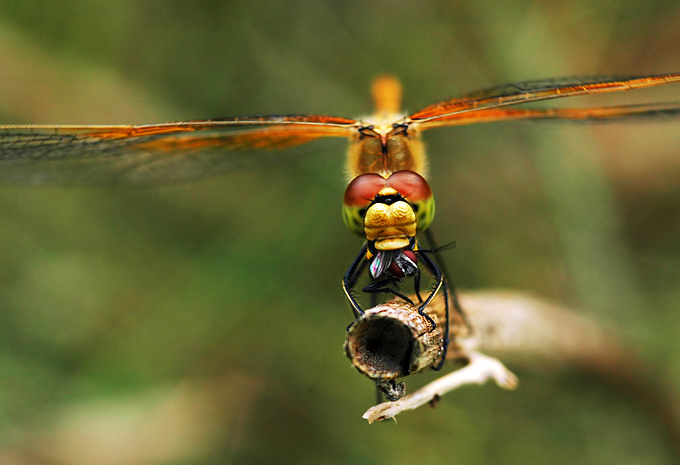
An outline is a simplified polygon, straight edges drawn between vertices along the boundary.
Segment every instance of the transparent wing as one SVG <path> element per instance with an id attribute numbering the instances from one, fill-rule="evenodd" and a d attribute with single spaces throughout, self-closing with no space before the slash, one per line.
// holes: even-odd
<path id="1" fill-rule="evenodd" d="M 680 116 L 680 102 L 590 108 L 562 108 L 540 109 L 515 109 L 495 108 L 463 113 L 459 113 L 433 119 L 419 126 L 420 130 L 431 129 L 437 127 L 514 120 L 560 120 L 590 122 L 611 122 L 623 119 L 628 120 L 652 120 L 660 118 Z"/>
<path id="2" fill-rule="evenodd" d="M 447 125 L 467 124 L 486 121 L 495 121 L 505 119 L 537 119 L 544 118 L 573 120 L 619 118 L 636 115 L 641 116 L 646 112 L 650 114 L 658 113 L 655 106 L 651 105 L 647 111 L 642 107 L 628 106 L 624 107 L 583 109 L 570 112 L 566 109 L 544 110 L 502 111 L 498 108 L 517 104 L 552 99 L 599 93 L 629 90 L 666 84 L 680 81 L 680 73 L 663 75 L 628 77 L 578 77 L 521 82 L 482 90 L 431 105 L 413 114 L 409 118 L 422 129 Z M 676 103 L 665 109 L 667 113 L 672 113 L 672 107 L 680 105 Z"/>
<path id="3" fill-rule="evenodd" d="M 82 184 L 123 183 L 147 185 L 192 180 L 238 169 L 252 160 L 254 150 L 285 149 L 301 145 L 320 138 L 351 137 L 356 131 L 354 120 L 325 116 L 274 116 L 190 121 L 138 126 L 60 126 L 38 125 L 0 125 L 0 181 L 28 184 Z"/>

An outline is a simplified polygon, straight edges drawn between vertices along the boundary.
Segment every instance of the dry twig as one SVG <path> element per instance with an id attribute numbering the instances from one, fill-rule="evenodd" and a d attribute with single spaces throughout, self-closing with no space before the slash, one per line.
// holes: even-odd
<path id="1" fill-rule="evenodd" d="M 643 409 L 664 423 L 670 437 L 680 437 L 673 409 L 674 399 L 669 398 L 668 390 L 658 386 L 617 333 L 576 312 L 521 293 L 505 291 L 461 293 L 460 300 L 475 330 L 468 332 L 462 319 L 453 318 L 450 334 L 451 343 L 447 360 L 456 361 L 469 360 L 469 364 L 436 380 L 416 391 L 397 400 L 380 404 L 368 410 L 363 417 L 370 422 L 392 417 L 403 411 L 417 408 L 465 384 L 480 384 L 494 379 L 501 387 L 514 388 L 518 380 L 495 358 L 535 366 L 548 366 L 554 371 L 577 371 L 593 374 L 627 392 L 632 393 Z M 441 334 L 437 332 L 434 340 L 426 340 L 421 326 L 404 323 L 405 319 L 419 319 L 415 308 L 403 303 L 393 303 L 390 315 L 367 311 L 364 322 L 353 325 L 348 334 L 346 352 L 357 369 L 378 383 L 404 377 L 431 366 L 437 362 L 432 345 L 441 344 Z M 443 301 L 440 297 L 430 304 L 428 311 L 433 319 L 442 321 Z M 371 337 L 361 338 L 368 333 Z"/>
<path id="2" fill-rule="evenodd" d="M 501 362 L 496 359 L 477 352 L 468 353 L 469 364 L 462 368 L 439 378 L 420 389 L 395 401 L 382 403 L 370 408 L 363 416 L 370 423 L 390 418 L 405 410 L 412 410 L 431 402 L 445 394 L 461 386 L 468 384 L 484 384 L 490 380 L 494 380 L 499 386 L 508 389 L 514 389 L 518 382 L 517 377 L 506 368 Z"/>

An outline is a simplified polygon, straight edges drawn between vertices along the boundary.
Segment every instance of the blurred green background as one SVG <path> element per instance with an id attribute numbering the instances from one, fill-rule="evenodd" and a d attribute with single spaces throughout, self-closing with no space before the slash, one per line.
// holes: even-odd
<path id="1" fill-rule="evenodd" d="M 0 463 L 18 464 L 443 463 L 480 464 L 677 464 L 657 422 L 611 385 L 510 364 L 522 381 L 516 393 L 492 386 L 466 388 L 444 397 L 437 407 L 403 414 L 397 423 L 367 425 L 360 415 L 374 402 L 374 386 L 351 368 L 340 349 L 350 314 L 339 281 L 361 243 L 343 227 L 339 203 L 344 190 L 343 143 L 314 147 L 314 154 L 192 184 L 152 189 L 0 186 Z M 318 113 L 352 117 L 370 112 L 369 83 L 379 73 L 390 72 L 403 79 L 406 109 L 414 111 L 439 99 L 488 86 L 529 79 L 582 74 L 649 74 L 680 71 L 680 4 L 673 0 L 540 2 L 364 1 L 226 1 L 5 1 L 0 1 L 0 117 L 3 123 L 145 123 L 238 115 Z M 426 134 L 438 211 L 435 226 L 440 242 L 458 240 L 459 248 L 446 254 L 457 286 L 468 289 L 510 288 L 560 302 L 619 328 L 659 380 L 680 391 L 680 120 L 639 124 L 577 125 L 509 123 L 444 129 Z M 584 97 L 563 104 L 580 106 L 680 99 L 677 85 L 606 97 Z M 433 378 L 430 373 L 408 382 L 410 389 Z"/>

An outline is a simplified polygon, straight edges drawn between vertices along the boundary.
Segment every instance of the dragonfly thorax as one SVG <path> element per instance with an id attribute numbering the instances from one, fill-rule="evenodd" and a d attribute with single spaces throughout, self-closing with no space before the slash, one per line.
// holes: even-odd
<path id="1" fill-rule="evenodd" d="M 347 171 L 351 178 L 362 174 L 375 173 L 387 177 L 392 173 L 399 171 L 413 171 L 425 176 L 426 172 L 426 165 L 422 142 L 417 128 L 409 123 L 401 123 L 407 119 L 401 119 L 388 125 L 380 124 L 376 125 L 367 123 L 359 127 L 348 149 L 347 158 Z"/>

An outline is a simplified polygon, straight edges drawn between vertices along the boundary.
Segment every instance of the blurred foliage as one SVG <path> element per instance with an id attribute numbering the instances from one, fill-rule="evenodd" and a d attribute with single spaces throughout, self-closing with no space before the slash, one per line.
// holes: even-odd
<path id="1" fill-rule="evenodd" d="M 0 186 L 0 463 L 160 463 L 351 463 L 672 464 L 670 452 L 655 423 L 630 398 L 590 379 L 569 378 L 522 369 L 520 390 L 509 394 L 494 387 L 469 388 L 445 397 L 435 409 L 403 414 L 398 422 L 368 426 L 360 416 L 375 398 L 372 385 L 350 368 L 340 348 L 351 315 L 340 289 L 340 279 L 361 243 L 342 226 L 339 202 L 344 189 L 342 145 L 318 148 L 320 153 L 192 184 L 152 189 Z M 179 2 L 3 0 L 0 4 L 0 115 L 5 123 L 137 123 L 238 115 L 320 113 L 351 117 L 369 112 L 368 84 L 377 73 L 390 72 L 404 80 L 406 109 L 413 110 L 455 94 L 512 81 L 581 74 L 649 74 L 680 71 L 680 6 L 677 1 L 472 2 L 424 1 Z M 459 247 L 447 255 L 457 285 L 466 288 L 514 288 L 562 302 L 616 325 L 653 367 L 657 376 L 680 389 L 680 182 L 680 120 L 618 125 L 499 124 L 441 130 L 427 135 L 438 213 L 434 228 L 442 243 L 457 239 Z M 577 99 L 566 106 L 679 99 L 677 86 L 619 96 Z M 409 388 L 432 377 L 409 381 Z"/>

